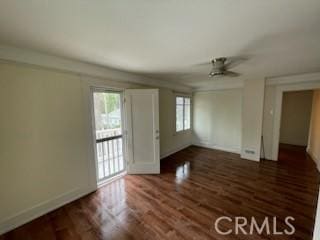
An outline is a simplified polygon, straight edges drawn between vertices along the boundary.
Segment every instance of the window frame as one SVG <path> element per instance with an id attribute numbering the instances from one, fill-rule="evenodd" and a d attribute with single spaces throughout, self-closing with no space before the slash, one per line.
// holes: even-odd
<path id="1" fill-rule="evenodd" d="M 175 107 L 175 134 L 178 134 L 188 132 L 192 130 L 192 96 L 188 95 L 186 95 L 176 94 L 174 99 Z M 177 131 L 177 98 L 183 98 L 183 112 L 182 117 L 183 115 L 182 123 L 183 125 L 182 130 Z M 189 121 L 189 125 L 190 125 L 188 129 L 185 129 L 185 105 L 186 107 L 185 100 L 186 98 L 190 100 L 190 106 Z"/>

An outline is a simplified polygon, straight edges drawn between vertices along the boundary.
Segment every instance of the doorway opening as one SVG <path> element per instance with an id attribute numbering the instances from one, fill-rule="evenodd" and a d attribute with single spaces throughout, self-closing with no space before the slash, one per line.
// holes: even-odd
<path id="1" fill-rule="evenodd" d="M 97 176 L 98 186 L 114 177 L 125 173 L 125 168 L 123 130 L 123 99 L 122 92 L 111 91 L 107 90 L 93 89 L 93 111 L 95 135 L 95 149 Z"/>
<path id="2" fill-rule="evenodd" d="M 312 110 L 313 94 L 313 90 L 305 90 L 301 91 L 292 91 L 283 93 L 282 104 L 281 122 L 280 129 L 279 150 L 278 161 L 288 161 L 292 162 L 296 161 L 300 161 L 300 166 L 306 162 L 308 158 L 307 149 L 309 139 L 310 127 L 311 116 Z"/>

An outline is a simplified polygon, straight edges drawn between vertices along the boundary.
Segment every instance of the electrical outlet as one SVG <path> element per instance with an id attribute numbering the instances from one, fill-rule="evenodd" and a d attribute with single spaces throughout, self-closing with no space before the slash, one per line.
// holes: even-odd
<path id="1" fill-rule="evenodd" d="M 245 150 L 245 153 L 250 154 L 255 154 L 255 151 L 251 150 L 247 150 L 249 149 Z"/>

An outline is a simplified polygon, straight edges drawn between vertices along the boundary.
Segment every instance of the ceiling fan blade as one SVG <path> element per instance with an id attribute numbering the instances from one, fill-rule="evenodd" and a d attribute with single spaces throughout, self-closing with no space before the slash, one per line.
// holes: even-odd
<path id="1" fill-rule="evenodd" d="M 203 63 L 198 63 L 193 65 L 194 67 L 201 66 L 209 66 L 213 64 L 210 62 L 201 62 Z"/>
<path id="2" fill-rule="evenodd" d="M 224 75 L 231 77 L 237 77 L 241 75 L 242 74 L 240 74 L 236 72 L 230 71 L 226 71 L 225 70 Z"/>
<path id="3" fill-rule="evenodd" d="M 247 56 L 234 56 L 232 57 L 228 57 L 226 61 L 225 66 L 227 68 L 233 68 L 237 66 L 243 62 L 248 60 L 250 58 Z"/>
<path id="4" fill-rule="evenodd" d="M 210 62 L 204 62 L 200 63 L 194 64 L 188 67 L 188 72 L 193 73 L 202 73 L 208 71 L 208 69 L 212 68 L 212 63 Z"/>

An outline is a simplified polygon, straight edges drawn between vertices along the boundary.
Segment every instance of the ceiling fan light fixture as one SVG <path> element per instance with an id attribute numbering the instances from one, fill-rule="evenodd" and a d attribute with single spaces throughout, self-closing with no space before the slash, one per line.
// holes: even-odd
<path id="1" fill-rule="evenodd" d="M 215 69 L 209 73 L 209 77 L 212 77 L 220 75 L 224 75 L 224 72 L 222 71 L 218 71 Z"/>
<path id="2" fill-rule="evenodd" d="M 235 72 L 229 70 L 227 65 L 228 63 L 226 65 L 227 58 L 223 57 L 219 57 L 221 58 L 214 58 L 211 60 L 212 68 L 209 74 L 209 77 L 222 76 L 236 77 L 240 75 L 239 74 Z M 230 64 L 230 61 L 229 62 Z"/>

